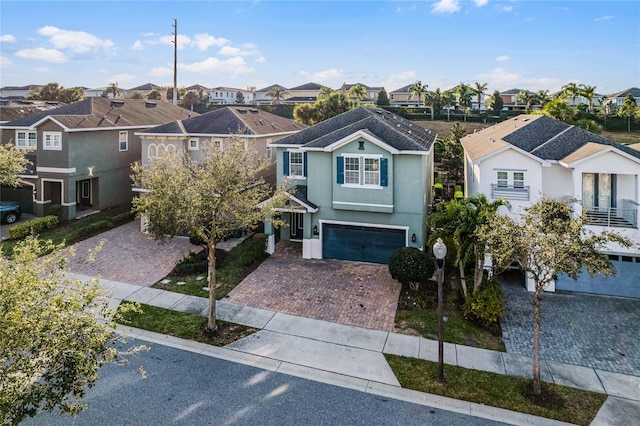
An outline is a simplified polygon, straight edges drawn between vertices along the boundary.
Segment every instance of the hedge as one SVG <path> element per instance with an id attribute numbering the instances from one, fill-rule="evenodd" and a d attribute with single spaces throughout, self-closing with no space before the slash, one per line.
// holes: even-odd
<path id="1" fill-rule="evenodd" d="M 49 215 L 42 217 L 36 218 L 17 225 L 9 229 L 9 235 L 10 239 L 21 239 L 33 234 L 36 234 L 46 229 L 50 229 L 54 227 L 58 224 L 58 217 L 54 215 Z"/>

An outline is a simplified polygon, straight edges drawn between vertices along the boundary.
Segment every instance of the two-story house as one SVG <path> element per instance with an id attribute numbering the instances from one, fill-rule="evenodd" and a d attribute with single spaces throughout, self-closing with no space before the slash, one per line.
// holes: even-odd
<path id="1" fill-rule="evenodd" d="M 366 97 L 360 100 L 361 103 L 366 104 L 370 104 L 368 103 L 374 104 L 377 102 L 379 94 L 383 87 L 373 87 L 360 83 L 345 83 L 337 90 L 345 94 L 345 96 L 348 96 L 350 89 L 354 86 L 359 85 L 363 87 L 366 91 Z"/>
<path id="2" fill-rule="evenodd" d="M 281 239 L 301 242 L 302 258 L 332 258 L 385 263 L 396 248 L 408 246 L 423 248 L 426 238 L 424 226 L 431 198 L 433 163 L 432 147 L 437 135 L 384 110 L 362 107 L 340 114 L 272 144 L 277 150 L 277 181 L 280 185 L 286 180 L 291 188 L 289 205 L 280 212 L 281 216 L 288 226 L 277 229 Z M 274 251 L 275 231 L 267 224 L 265 230 L 268 236 L 268 251 Z"/>
<path id="3" fill-rule="evenodd" d="M 38 215 L 48 214 L 52 205 L 62 205 L 65 220 L 75 218 L 80 210 L 100 210 L 113 206 L 124 205 L 132 201 L 130 173 L 131 164 L 141 159 L 141 140 L 134 132 L 160 124 L 193 116 L 194 113 L 166 102 L 154 102 L 142 100 L 116 100 L 104 98 L 90 98 L 83 101 L 36 113 L 2 124 L 2 144 L 10 144 L 27 151 L 32 165 L 22 177 L 23 191 L 32 202 L 24 205 L 24 209 Z M 10 194 L 3 188 L 2 198 L 7 199 Z"/>
<path id="4" fill-rule="evenodd" d="M 520 115 L 461 138 L 465 157 L 465 193 L 469 196 L 484 193 L 490 201 L 503 197 L 512 205 L 511 212 L 506 212 L 516 219 L 523 209 L 538 201 L 542 195 L 554 198 L 575 200 L 574 209 L 577 215 L 584 213 L 589 221 L 586 229 L 593 232 L 615 231 L 631 239 L 635 243 L 630 249 L 611 244 L 606 251 L 617 270 L 617 277 L 598 275 L 592 277 L 584 271 L 576 281 L 566 276 L 558 276 L 554 289 L 635 297 L 640 297 L 640 208 L 640 151 L 543 115 Z M 533 283 L 528 279 L 527 287 L 533 290 Z"/>
<path id="5" fill-rule="evenodd" d="M 135 133 L 142 141 L 142 165 L 149 164 L 151 159 L 161 157 L 164 152 L 185 152 L 195 159 L 202 157 L 202 150 L 211 144 L 220 144 L 223 150 L 225 141 L 237 134 L 245 140 L 247 145 L 261 156 L 273 160 L 273 166 L 263 172 L 260 177 L 271 183 L 275 183 L 276 177 L 275 156 L 269 144 L 291 135 L 307 128 L 309 126 L 251 107 L 228 106 L 198 116 L 170 122 Z"/>

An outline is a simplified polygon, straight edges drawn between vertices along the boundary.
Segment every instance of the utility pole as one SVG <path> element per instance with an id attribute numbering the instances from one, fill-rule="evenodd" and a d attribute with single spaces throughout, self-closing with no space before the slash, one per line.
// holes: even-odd
<path id="1" fill-rule="evenodd" d="M 174 70 L 173 74 L 174 78 L 173 83 L 173 105 L 177 105 L 177 100 L 178 102 L 177 95 L 177 48 L 178 50 L 177 41 L 177 19 L 174 19 L 174 26 L 173 24 L 174 30 L 174 42 L 173 40 L 174 48 Z"/>

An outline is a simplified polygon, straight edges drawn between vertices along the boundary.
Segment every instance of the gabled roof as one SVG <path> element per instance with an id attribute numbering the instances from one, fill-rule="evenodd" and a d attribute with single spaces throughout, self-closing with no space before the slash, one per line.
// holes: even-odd
<path id="1" fill-rule="evenodd" d="M 195 113 L 167 102 L 156 102 L 133 99 L 125 99 L 89 98 L 82 101 L 49 110 L 31 114 L 27 116 L 4 124 L 2 128 L 23 127 L 32 127 L 47 119 L 53 119 L 61 125 L 70 130 L 121 127 L 147 127 L 196 115 Z"/>
<path id="2" fill-rule="evenodd" d="M 522 89 L 513 88 L 515 89 L 511 89 L 504 91 L 499 92 L 500 95 L 517 95 L 521 90 Z"/>
<path id="3" fill-rule="evenodd" d="M 389 92 L 393 94 L 398 93 L 410 93 L 409 87 L 413 84 L 409 84 L 402 87 L 391 92 Z"/>
<path id="4" fill-rule="evenodd" d="M 326 86 L 311 82 L 305 84 L 288 89 L 289 91 L 296 90 L 319 90 Z"/>
<path id="5" fill-rule="evenodd" d="M 307 126 L 279 116 L 258 109 L 247 107 L 224 107 L 198 116 L 168 123 L 138 132 L 139 135 L 226 135 L 241 133 L 247 135 L 262 135 L 278 133 L 295 132 L 307 128 Z"/>
<path id="6" fill-rule="evenodd" d="M 5 86 L 0 88 L 0 90 L 34 90 L 39 89 L 43 87 L 42 85 L 28 85 L 24 86 Z"/>
<path id="7" fill-rule="evenodd" d="M 523 114 L 462 138 L 461 142 L 468 156 L 474 160 L 496 153 L 510 147 L 514 147 L 543 161 L 561 161 L 565 163 L 571 163 L 580 158 L 602 151 L 601 147 L 611 147 L 636 158 L 640 159 L 640 151 L 631 148 L 590 132 L 543 115 L 529 115 Z"/>
<path id="8" fill-rule="evenodd" d="M 205 91 L 210 90 L 210 89 L 204 86 L 199 84 L 194 84 L 196 85 L 192 85 L 186 88 L 186 90 L 201 90 Z"/>
<path id="9" fill-rule="evenodd" d="M 266 92 L 270 90 L 272 88 L 277 86 L 280 87 L 284 88 L 286 91 L 286 87 L 282 85 L 278 84 L 274 84 L 263 88 L 255 91 L 258 92 Z"/>
<path id="10" fill-rule="evenodd" d="M 157 85 L 151 83 L 147 83 L 130 89 L 127 90 L 132 91 L 151 91 L 155 89 L 160 89 L 161 87 Z"/>
<path id="11" fill-rule="evenodd" d="M 348 91 L 354 86 L 359 85 L 363 87 L 367 90 L 379 90 L 383 88 L 381 87 L 371 87 L 365 84 L 359 83 L 347 84 L 349 83 L 343 83 L 343 85 L 338 89 L 336 90 L 343 90 Z"/>
<path id="12" fill-rule="evenodd" d="M 310 127 L 302 131 L 278 141 L 276 145 L 287 145 L 302 146 L 306 148 L 326 148 L 357 132 L 363 132 L 382 141 L 389 146 L 399 151 L 429 151 L 437 136 L 433 131 L 426 130 L 411 122 L 382 109 L 360 107 L 331 118 Z"/>
<path id="13" fill-rule="evenodd" d="M 244 89 L 240 89 L 231 87 L 221 86 L 217 86 L 219 87 L 215 87 L 207 90 L 229 91 L 233 91 L 234 92 L 241 91 Z"/>
<path id="14" fill-rule="evenodd" d="M 634 87 L 627 89 L 610 95 L 609 97 L 611 98 L 626 97 L 630 94 L 635 98 L 639 98 L 640 96 L 640 88 Z"/>

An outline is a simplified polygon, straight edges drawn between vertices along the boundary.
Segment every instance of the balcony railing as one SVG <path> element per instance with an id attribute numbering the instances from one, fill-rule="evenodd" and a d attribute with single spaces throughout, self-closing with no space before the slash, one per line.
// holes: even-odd
<path id="1" fill-rule="evenodd" d="M 617 208 L 595 207 L 591 206 L 587 207 L 583 206 L 589 224 L 601 226 L 627 228 L 638 228 L 638 218 L 637 209 L 623 209 Z"/>
<path id="2" fill-rule="evenodd" d="M 501 185 L 496 184 L 491 184 L 492 192 L 492 199 L 503 198 L 513 200 L 523 200 L 528 201 L 530 198 L 530 187 L 528 186 Z"/>

